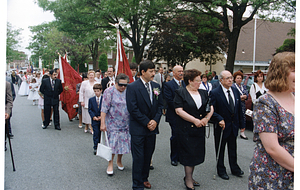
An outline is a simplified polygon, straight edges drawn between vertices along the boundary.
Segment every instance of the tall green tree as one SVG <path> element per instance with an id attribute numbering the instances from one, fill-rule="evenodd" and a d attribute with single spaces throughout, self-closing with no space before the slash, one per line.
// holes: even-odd
<path id="1" fill-rule="evenodd" d="M 21 31 L 24 30 L 20 28 L 16 29 L 15 30 L 11 24 L 12 23 L 7 22 L 7 26 L 6 41 L 6 59 L 7 63 L 10 62 L 12 62 L 14 60 L 20 60 L 24 59 L 24 54 L 19 53 L 17 49 L 20 47 L 21 37 L 20 38 Z"/>
<path id="2" fill-rule="evenodd" d="M 148 57 L 150 59 L 156 59 L 156 61 L 163 60 L 167 61 L 167 63 L 173 66 L 180 63 L 184 68 L 187 62 L 194 60 L 192 59 L 198 58 L 202 61 L 205 61 L 206 64 L 214 64 L 221 59 L 221 51 L 226 51 L 227 45 L 224 33 L 218 31 L 213 29 L 208 28 L 202 25 L 217 25 L 221 23 L 216 19 L 211 18 L 205 15 L 197 15 L 189 13 L 180 13 L 182 14 L 177 14 L 175 18 L 169 19 L 161 20 L 157 27 L 157 31 L 150 45 Z"/>
<path id="3" fill-rule="evenodd" d="M 100 50 L 105 51 L 109 49 L 112 44 L 109 38 L 109 32 L 102 28 L 101 20 L 98 16 L 98 11 L 90 7 L 87 0 L 62 0 L 58 1 L 38 0 L 39 6 L 45 9 L 53 12 L 56 19 L 58 30 L 63 31 L 67 33 L 79 42 L 87 46 L 90 52 L 91 57 L 93 62 L 93 69 L 98 69 L 98 61 Z"/>
<path id="4" fill-rule="evenodd" d="M 99 60 L 99 69 L 103 72 L 107 71 L 108 67 L 108 62 L 107 55 L 103 53 L 103 54 L 100 55 Z"/>
<path id="5" fill-rule="evenodd" d="M 40 25 L 30 27 L 31 32 L 34 34 L 32 37 L 28 47 L 26 48 L 32 50 L 32 54 L 31 59 L 34 60 L 38 60 L 40 56 L 43 61 L 43 68 L 47 65 L 52 68 L 54 60 L 58 58 L 58 52 L 63 56 L 66 52 L 68 55 L 68 59 L 70 59 L 72 64 L 71 64 L 74 68 L 78 66 L 78 64 L 84 64 L 90 54 L 87 46 L 83 44 L 78 42 L 65 33 L 58 30 L 55 22 L 48 23 L 44 23 Z"/>
<path id="6" fill-rule="evenodd" d="M 114 27 L 109 24 L 120 24 L 119 28 L 122 33 L 124 38 L 126 38 L 131 42 L 128 46 L 133 48 L 136 61 L 138 64 L 142 60 L 145 48 L 151 41 L 153 33 L 155 29 L 155 25 L 158 21 L 160 16 L 162 16 L 171 11 L 177 7 L 177 1 L 161 0 L 152 0 L 150 1 L 140 0 L 64 0 L 56 1 L 44 0 L 38 0 L 38 4 L 45 10 L 52 11 L 57 19 L 65 29 L 73 32 L 76 31 L 84 36 L 87 31 L 96 31 L 100 28 L 104 30 L 105 34 L 109 37 L 109 31 L 114 32 L 110 35 L 116 35 Z"/>
<path id="7" fill-rule="evenodd" d="M 286 16 L 292 18 L 295 13 L 296 9 L 294 5 L 296 5 L 296 0 L 238 0 L 240 1 L 232 0 L 182 0 L 185 2 L 190 2 L 189 6 L 182 6 L 186 11 L 190 11 L 210 16 L 216 18 L 222 22 L 221 27 L 217 26 L 210 26 L 213 28 L 223 31 L 226 35 L 229 44 L 227 52 L 227 56 L 226 69 L 233 72 L 234 63 L 236 55 L 237 44 L 241 28 L 253 19 L 254 15 L 258 14 L 261 18 L 265 18 L 276 19 L 271 15 L 275 11 L 284 13 L 280 16 Z M 246 10 L 249 10 L 250 13 L 248 17 L 246 17 Z M 292 11 L 287 14 L 286 10 Z"/>

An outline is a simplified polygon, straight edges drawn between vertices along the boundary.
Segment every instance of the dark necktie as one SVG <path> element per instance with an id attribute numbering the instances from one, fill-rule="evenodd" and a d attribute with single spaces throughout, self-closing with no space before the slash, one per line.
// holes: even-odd
<path id="1" fill-rule="evenodd" d="M 54 90 L 54 80 L 52 80 L 52 85 L 51 83 L 52 89 L 53 92 Z"/>
<path id="2" fill-rule="evenodd" d="M 181 85 L 181 81 L 179 81 L 179 87 L 183 86 Z"/>
<path id="3" fill-rule="evenodd" d="M 149 83 L 145 83 L 146 88 L 149 95 L 150 98 L 150 90 Z"/>
<path id="4" fill-rule="evenodd" d="M 161 73 L 161 83 L 163 83 L 163 77 Z"/>
<path id="5" fill-rule="evenodd" d="M 230 90 L 226 91 L 228 92 L 228 96 L 230 108 L 231 108 L 232 112 L 234 112 L 234 105 L 233 100 L 230 94 Z"/>

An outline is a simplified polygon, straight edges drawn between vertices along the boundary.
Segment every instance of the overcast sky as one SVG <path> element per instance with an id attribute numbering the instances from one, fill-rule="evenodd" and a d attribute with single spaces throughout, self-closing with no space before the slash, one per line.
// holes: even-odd
<path id="1" fill-rule="evenodd" d="M 41 24 L 45 22 L 53 21 L 55 18 L 52 13 L 48 12 L 44 12 L 42 8 L 41 8 L 36 4 L 33 2 L 36 0 L 7 0 L 7 21 L 11 23 L 14 29 L 18 28 L 22 28 L 23 30 L 21 36 L 22 40 L 20 51 L 24 51 L 29 57 L 30 55 L 30 51 L 26 49 L 25 48 L 29 45 L 31 33 L 28 27 L 31 26 L 35 26 Z"/>

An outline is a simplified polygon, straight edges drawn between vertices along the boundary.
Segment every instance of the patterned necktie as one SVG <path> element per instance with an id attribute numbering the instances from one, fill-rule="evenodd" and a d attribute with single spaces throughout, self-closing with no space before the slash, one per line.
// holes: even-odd
<path id="1" fill-rule="evenodd" d="M 179 87 L 183 86 L 181 85 L 181 81 L 179 81 Z"/>
<path id="2" fill-rule="evenodd" d="M 230 94 L 230 90 L 226 91 L 228 92 L 228 96 L 230 108 L 231 108 L 232 112 L 234 112 L 234 105 L 233 100 Z"/>
<path id="3" fill-rule="evenodd" d="M 96 99 L 98 107 L 99 109 L 99 98 L 97 96 Z"/>
<path id="4" fill-rule="evenodd" d="M 146 88 L 149 95 L 150 98 L 150 90 L 149 83 L 145 83 Z"/>
<path id="5" fill-rule="evenodd" d="M 52 80 L 52 85 L 51 83 L 52 89 L 53 92 L 54 90 L 54 80 Z"/>

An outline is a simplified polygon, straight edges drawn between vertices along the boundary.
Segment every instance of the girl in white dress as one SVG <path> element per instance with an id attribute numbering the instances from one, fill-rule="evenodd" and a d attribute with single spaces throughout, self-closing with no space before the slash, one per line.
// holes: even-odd
<path id="1" fill-rule="evenodd" d="M 33 100 L 33 105 L 35 105 L 37 100 L 38 100 L 40 96 L 39 96 L 38 92 L 39 88 L 39 84 L 37 83 L 35 78 L 34 77 L 29 85 L 29 87 L 30 91 L 27 99 L 29 100 Z"/>
<path id="2" fill-rule="evenodd" d="M 37 83 L 38 83 L 39 87 L 41 84 L 41 82 L 42 78 L 40 73 L 37 73 L 35 78 Z"/>
<path id="3" fill-rule="evenodd" d="M 19 95 L 28 96 L 30 90 L 29 89 L 29 84 L 30 82 L 28 76 L 27 78 L 27 74 L 28 73 L 24 72 L 24 76 L 22 78 L 22 82 L 18 93 Z"/>

